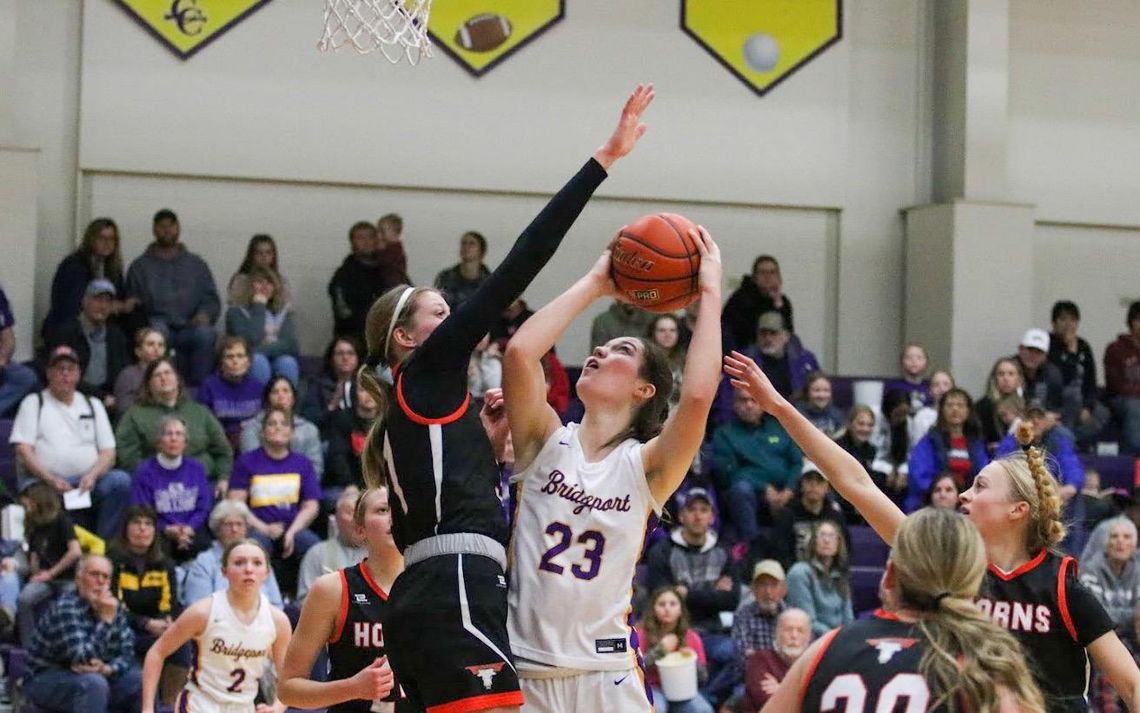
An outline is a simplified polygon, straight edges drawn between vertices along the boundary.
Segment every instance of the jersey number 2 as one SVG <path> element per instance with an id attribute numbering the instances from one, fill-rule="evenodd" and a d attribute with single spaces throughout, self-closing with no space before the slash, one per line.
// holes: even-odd
<path id="1" fill-rule="evenodd" d="M 903 713 L 922 713 L 926 711 L 930 696 L 929 689 L 923 676 L 913 673 L 901 673 L 896 675 L 880 690 L 874 713 L 891 713 L 896 710 L 899 702 L 905 698 L 907 702 Z M 832 680 L 823 693 L 820 710 L 824 713 L 839 711 L 843 713 L 864 713 L 867 695 L 867 689 L 861 677 L 857 674 L 843 674 Z M 846 702 L 841 709 L 839 704 L 841 698 Z"/>
<path id="2" fill-rule="evenodd" d="M 246 671 L 240 667 L 231 671 L 230 676 L 235 680 L 226 689 L 227 691 L 236 693 L 240 692 L 242 683 L 243 683 L 246 676 Z"/>
<path id="3" fill-rule="evenodd" d="M 565 568 L 553 561 L 570 547 L 574 541 L 588 546 L 584 553 L 585 562 L 572 564 L 570 570 L 574 577 L 584 580 L 591 580 L 598 575 L 605 546 L 605 539 L 603 533 L 593 530 L 587 530 L 576 537 L 570 527 L 560 522 L 553 522 L 545 528 L 545 533 L 558 539 L 542 556 L 538 569 L 558 575 L 563 574 Z"/>

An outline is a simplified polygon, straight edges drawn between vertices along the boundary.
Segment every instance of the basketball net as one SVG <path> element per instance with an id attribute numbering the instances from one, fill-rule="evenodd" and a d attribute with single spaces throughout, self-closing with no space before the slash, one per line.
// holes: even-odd
<path id="1" fill-rule="evenodd" d="M 322 52 L 335 51 L 349 44 L 362 55 L 379 50 L 392 64 L 398 63 L 403 56 L 414 66 L 421 58 L 431 56 L 431 44 L 427 31 L 431 0 L 326 0 L 324 31 L 317 48 Z"/>

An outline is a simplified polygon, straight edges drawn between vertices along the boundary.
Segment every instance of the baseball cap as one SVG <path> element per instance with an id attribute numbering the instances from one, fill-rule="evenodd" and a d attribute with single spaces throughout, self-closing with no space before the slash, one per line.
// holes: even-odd
<path id="1" fill-rule="evenodd" d="M 51 366 L 62 360 L 69 360 L 73 362 L 77 365 L 81 363 L 79 358 L 74 349 L 67 345 L 59 345 L 52 349 L 49 354 L 47 365 Z"/>
<path id="2" fill-rule="evenodd" d="M 786 578 L 784 569 L 778 561 L 771 559 L 758 561 L 754 567 L 751 581 L 754 583 L 760 576 L 767 575 L 780 582 L 785 581 Z"/>
<path id="3" fill-rule="evenodd" d="M 85 295 L 88 296 L 109 295 L 113 297 L 118 293 L 113 283 L 106 279 L 98 278 L 89 282 L 86 288 Z"/>
<path id="4" fill-rule="evenodd" d="M 800 477 L 812 474 L 818 475 L 821 479 L 826 480 L 826 478 L 823 474 L 821 469 L 812 461 L 804 459 Z"/>
<path id="5" fill-rule="evenodd" d="M 758 319 L 757 326 L 757 331 L 765 331 L 776 332 L 785 330 L 784 320 L 782 314 L 774 311 L 763 313 Z"/>
<path id="6" fill-rule="evenodd" d="M 695 501 L 699 499 L 704 501 L 711 506 L 712 504 L 712 499 L 710 494 L 707 489 L 700 487 L 692 487 L 686 493 L 683 502 L 683 507 L 687 507 Z"/>
<path id="7" fill-rule="evenodd" d="M 1025 333 L 1020 343 L 1020 346 L 1039 350 L 1043 352 L 1048 352 L 1050 343 L 1050 339 L 1048 334 L 1045 330 L 1038 328 L 1030 328 Z"/>

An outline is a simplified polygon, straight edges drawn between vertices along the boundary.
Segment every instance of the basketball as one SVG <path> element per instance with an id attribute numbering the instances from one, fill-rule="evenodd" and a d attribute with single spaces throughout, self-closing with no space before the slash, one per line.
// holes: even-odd
<path id="1" fill-rule="evenodd" d="M 688 232 L 696 228 L 694 223 L 681 215 L 670 213 L 657 213 L 643 216 L 621 229 L 611 244 L 611 275 L 617 287 L 634 305 L 653 312 L 670 312 L 687 306 L 699 296 L 698 274 L 701 260 L 698 246 Z"/>

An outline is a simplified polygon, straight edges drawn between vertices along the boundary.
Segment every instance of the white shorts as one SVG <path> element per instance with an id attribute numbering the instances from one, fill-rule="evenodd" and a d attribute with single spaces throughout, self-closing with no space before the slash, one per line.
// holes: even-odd
<path id="1" fill-rule="evenodd" d="M 637 667 L 619 671 L 586 672 L 564 677 L 538 678 L 520 677 L 520 685 L 525 701 L 521 709 L 522 713 L 565 713 L 569 711 L 585 711 L 601 713 L 653 713 L 654 709 L 649 700 L 642 671 Z"/>
<path id="2" fill-rule="evenodd" d="M 253 713 L 255 706 L 252 702 L 240 704 L 232 703 L 222 704 L 209 697 L 204 695 L 192 685 L 185 687 L 177 697 L 174 708 L 174 713 Z"/>

